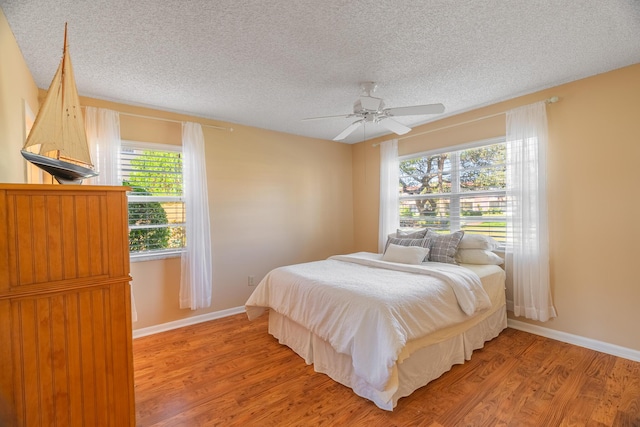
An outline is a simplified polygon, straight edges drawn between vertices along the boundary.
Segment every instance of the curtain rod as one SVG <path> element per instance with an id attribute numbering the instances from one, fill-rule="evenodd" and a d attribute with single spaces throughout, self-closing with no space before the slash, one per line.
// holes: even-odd
<path id="1" fill-rule="evenodd" d="M 500 112 L 480 117 L 462 122 L 429 130 L 414 134 L 403 137 L 395 138 L 399 140 L 402 140 L 426 134 L 459 126 L 483 120 L 501 115 L 506 114 L 507 111 L 502 111 Z M 553 96 L 543 101 L 547 104 L 555 103 L 559 101 L 559 97 Z M 380 145 L 382 143 L 375 143 L 371 146 L 375 147 Z"/>
<path id="2" fill-rule="evenodd" d="M 131 113 L 119 112 L 119 114 L 134 117 L 149 119 L 170 122 L 179 123 L 183 123 L 184 121 L 163 118 L 144 115 L 135 114 Z M 230 128 L 220 126 L 201 124 L 202 127 L 206 127 L 216 129 L 223 130 L 227 130 L 233 133 L 233 128 L 229 127 Z"/>

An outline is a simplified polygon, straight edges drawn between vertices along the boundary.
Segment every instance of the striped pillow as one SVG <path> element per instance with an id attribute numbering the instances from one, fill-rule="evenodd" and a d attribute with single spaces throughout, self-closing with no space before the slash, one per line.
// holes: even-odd
<path id="1" fill-rule="evenodd" d="M 411 238 L 406 238 L 388 237 L 385 247 L 385 253 L 390 244 L 402 246 L 420 246 L 425 248 L 429 248 L 428 241 L 424 238 L 413 239 Z"/>

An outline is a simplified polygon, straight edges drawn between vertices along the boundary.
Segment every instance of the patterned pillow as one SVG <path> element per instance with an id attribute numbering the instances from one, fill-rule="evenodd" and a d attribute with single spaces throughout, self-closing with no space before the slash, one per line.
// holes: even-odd
<path id="1" fill-rule="evenodd" d="M 388 237 L 385 247 L 385 253 L 390 244 L 402 246 L 420 246 L 425 248 L 429 248 L 429 242 L 424 238 L 415 239 L 411 238 L 406 238 Z"/>
<path id="2" fill-rule="evenodd" d="M 459 231 L 449 234 L 438 234 L 429 229 L 424 240 L 428 241 L 428 246 L 430 250 L 429 257 L 429 261 L 458 264 L 455 257 L 458 246 L 464 234 L 464 231 Z"/>

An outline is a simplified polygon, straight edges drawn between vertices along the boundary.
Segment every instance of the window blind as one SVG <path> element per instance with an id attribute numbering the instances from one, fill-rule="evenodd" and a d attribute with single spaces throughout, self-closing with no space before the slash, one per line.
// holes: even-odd
<path id="1" fill-rule="evenodd" d="M 185 204 L 183 199 L 182 174 L 182 153 L 172 146 L 162 147 L 145 145 L 143 142 L 138 145 L 129 141 L 123 144 L 121 155 L 121 171 L 123 178 L 123 184 L 132 188 L 128 198 L 129 212 L 129 230 L 130 252 L 134 254 L 173 252 L 185 247 Z"/>

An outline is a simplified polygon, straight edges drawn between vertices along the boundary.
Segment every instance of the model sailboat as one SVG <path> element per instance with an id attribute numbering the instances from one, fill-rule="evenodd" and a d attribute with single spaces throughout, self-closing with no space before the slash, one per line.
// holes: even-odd
<path id="1" fill-rule="evenodd" d="M 48 90 L 46 97 L 37 115 L 33 126 L 21 152 L 25 159 L 52 175 L 60 184 L 81 184 L 83 179 L 99 175 L 93 169 L 81 110 L 70 57 L 67 46 L 67 25 L 65 24 L 64 46 L 62 59 Z M 40 146 L 37 154 L 26 149 L 32 147 Z"/>

